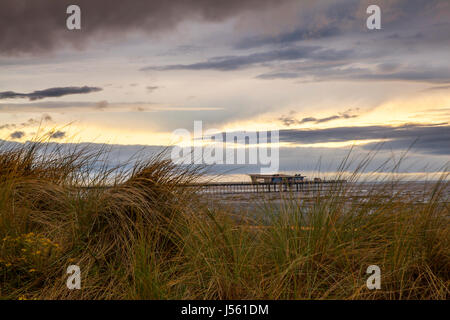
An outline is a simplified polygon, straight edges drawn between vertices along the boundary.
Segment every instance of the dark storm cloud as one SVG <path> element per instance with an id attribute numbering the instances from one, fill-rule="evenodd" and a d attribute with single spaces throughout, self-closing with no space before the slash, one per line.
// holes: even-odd
<path id="1" fill-rule="evenodd" d="M 101 91 L 103 88 L 93 87 L 84 86 L 82 87 L 58 87 L 35 91 L 31 93 L 19 93 L 11 91 L 0 92 L 0 99 L 10 99 L 23 98 L 27 98 L 32 101 L 47 98 L 57 97 L 61 97 L 66 95 L 77 94 L 84 94 Z"/>
<path id="2" fill-rule="evenodd" d="M 236 49 L 248 49 L 266 46 L 286 46 L 294 44 L 300 41 L 309 40 L 328 39 L 334 37 L 349 35 L 357 37 L 368 37 L 368 31 L 365 25 L 365 21 L 368 16 L 366 9 L 369 5 L 374 4 L 380 6 L 382 14 L 382 24 L 383 32 L 391 32 L 387 35 L 382 35 L 386 39 L 390 39 L 398 42 L 410 44 L 415 41 L 419 40 L 440 45 L 445 44 L 449 37 L 448 19 L 450 15 L 450 6 L 448 0 L 380 0 L 376 1 L 364 0 L 318 1 L 311 5 L 308 1 L 298 2 L 299 14 L 298 23 L 295 28 L 270 34 L 251 36 L 238 40 L 235 46 Z"/>
<path id="3" fill-rule="evenodd" d="M 235 46 L 236 49 L 247 49 L 271 45 L 286 46 L 298 41 L 312 39 L 322 38 L 335 36 L 340 34 L 340 30 L 335 26 L 327 26 L 323 28 L 318 30 L 301 28 L 290 32 L 270 37 L 264 36 L 257 36 L 249 38 L 246 38 L 238 42 Z"/>
<path id="4" fill-rule="evenodd" d="M 0 126 L 0 130 L 6 129 L 8 130 L 12 130 L 18 128 L 22 128 L 34 126 L 38 125 L 43 122 L 49 122 L 53 120 L 51 116 L 46 114 L 45 114 L 39 119 L 34 119 L 32 118 L 28 119 L 28 121 L 20 123 L 11 123 L 1 124 Z"/>
<path id="5" fill-rule="evenodd" d="M 362 146 L 363 149 L 371 150 L 376 146 L 382 150 L 405 150 L 412 147 L 413 151 L 425 154 L 446 155 L 450 155 L 450 126 L 447 122 L 440 124 L 407 124 L 399 126 L 381 126 L 337 127 L 321 129 L 287 129 L 279 131 L 279 140 L 281 143 L 286 142 L 295 145 L 326 143 L 339 142 L 368 141 L 368 143 Z M 248 143 L 248 141 L 238 140 L 237 143 Z M 369 142 L 370 140 L 378 140 L 381 142 Z M 225 140 L 225 133 L 222 134 Z M 227 132 L 227 134 L 232 134 L 232 132 Z"/>
<path id="6" fill-rule="evenodd" d="M 20 139 L 26 134 L 22 131 L 16 131 L 10 134 L 10 138 L 15 139 Z"/>
<path id="7" fill-rule="evenodd" d="M 66 133 L 62 131 L 57 131 L 55 132 L 50 134 L 50 138 L 53 139 L 60 139 L 65 137 L 66 135 Z"/>
<path id="8" fill-rule="evenodd" d="M 257 76 L 257 78 L 266 80 L 273 79 L 293 79 L 298 78 L 300 77 L 299 73 L 291 72 L 273 72 L 271 73 L 261 74 Z"/>
<path id="9" fill-rule="evenodd" d="M 373 2 L 362 0 L 344 0 L 339 2 L 327 1 L 317 1 L 313 5 L 307 1 L 297 3 L 300 14 L 297 25 L 287 31 L 274 32 L 270 37 L 264 31 L 254 36 L 238 39 L 234 49 L 249 49 L 260 48 L 260 52 L 243 55 L 233 55 L 222 57 L 216 57 L 190 64 L 177 64 L 147 67 L 142 70 L 212 70 L 229 71 L 238 70 L 254 66 L 264 66 L 270 70 L 256 77 L 267 80 L 278 79 L 303 79 L 310 81 L 349 80 L 388 81 L 400 81 L 450 84 L 450 67 L 432 59 L 409 64 L 401 55 L 433 50 L 437 48 L 436 52 L 442 52 L 441 48 L 447 48 L 450 40 L 450 2 L 441 0 L 415 0 L 411 1 L 401 0 L 381 0 L 376 2 L 382 8 L 382 31 L 368 31 L 365 25 L 367 14 L 365 10 Z M 308 47 L 299 45 L 306 40 L 319 40 L 323 38 L 327 40 L 333 37 L 339 37 L 351 47 L 347 49 L 335 42 L 314 41 L 314 50 L 304 51 Z M 334 62 L 334 65 L 321 63 L 325 61 Z M 340 49 L 329 46 L 337 45 Z"/>
<path id="10" fill-rule="evenodd" d="M 405 69 L 397 72 L 387 73 L 374 73 L 376 72 L 368 73 L 357 74 L 353 77 L 357 79 L 370 80 L 393 80 L 414 81 L 418 82 L 439 83 L 450 83 L 450 68 L 430 68 L 424 67 L 423 69 L 417 68 L 418 70 Z"/>
<path id="11" fill-rule="evenodd" d="M 450 83 L 450 67 L 446 65 L 438 66 L 431 64 L 408 64 L 394 61 L 389 57 L 390 51 L 379 49 L 373 51 L 353 49 L 337 49 L 320 46 L 297 46 L 276 50 L 268 50 L 252 54 L 216 57 L 211 58 L 205 61 L 189 64 L 180 64 L 157 66 L 150 66 L 140 69 L 144 71 L 154 70 L 158 71 L 177 70 L 208 70 L 231 71 L 244 69 L 255 66 L 262 66 L 273 70 L 255 77 L 266 80 L 281 79 L 304 79 L 317 81 L 346 80 L 391 81 L 401 81 L 435 83 Z M 389 62 L 379 63 L 380 56 L 384 56 Z M 365 66 L 354 66 L 358 62 L 363 62 Z"/>
<path id="12" fill-rule="evenodd" d="M 375 126 L 353 127 L 341 127 L 310 130 L 296 129 L 280 130 L 280 141 L 293 143 L 308 144 L 334 142 L 342 142 L 360 140 L 376 140 L 387 139 L 388 141 L 382 146 L 387 149 L 405 149 L 413 145 L 414 149 L 425 153 L 440 154 L 450 154 L 450 128 L 449 124 L 431 125 L 407 124 L 394 127 L 390 126 Z M 370 149 L 373 146 L 369 143 L 366 147 Z"/>
<path id="13" fill-rule="evenodd" d="M 450 89 L 450 85 L 446 86 L 436 86 L 425 89 L 427 91 L 433 91 L 442 90 L 446 90 Z"/>
<path id="14" fill-rule="evenodd" d="M 156 86 L 147 86 L 146 88 L 149 93 L 150 91 L 150 93 L 154 91 L 160 87 Z"/>
<path id="15" fill-rule="evenodd" d="M 437 134 L 432 136 L 417 137 L 416 139 L 412 137 L 403 139 L 393 139 L 381 144 L 377 143 L 369 143 L 362 146 L 363 149 L 370 150 L 374 148 L 377 148 L 381 150 L 403 150 L 407 149 L 411 147 L 412 150 L 427 154 L 444 155 L 450 155 L 450 151 L 449 140 L 450 136 L 448 134 L 443 136 Z M 450 126 L 446 129 L 450 131 Z"/>
<path id="16" fill-rule="evenodd" d="M 260 35 L 248 37 L 238 41 L 235 46 L 236 49 L 248 49 L 266 46 L 288 46 L 300 41 L 309 40 L 314 40 L 339 36 L 350 29 L 354 32 L 363 28 L 356 23 L 361 20 L 361 14 L 358 10 L 362 1 L 358 0 L 342 0 L 340 1 L 317 1 L 314 5 L 310 5 L 306 0 L 304 3 L 299 2 L 299 14 L 298 25 L 295 29 L 270 35 Z"/>
<path id="17" fill-rule="evenodd" d="M 337 60 L 349 57 L 353 52 L 350 50 L 342 50 L 326 49 L 319 46 L 297 46 L 297 47 L 278 50 L 274 50 L 246 55 L 234 56 L 215 57 L 203 62 L 188 64 L 183 64 L 160 66 L 151 66 L 140 69 L 143 71 L 152 70 L 157 70 L 161 71 L 168 70 L 212 70 L 229 71 L 247 68 L 251 66 L 280 61 L 293 61 L 301 59 L 330 60 Z"/>
<path id="18" fill-rule="evenodd" d="M 349 127 L 338 127 L 322 129 L 288 129 L 279 131 L 279 140 L 281 143 L 286 142 L 292 145 L 286 150 L 292 150 L 296 148 L 306 149 L 305 144 L 312 145 L 320 143 L 341 142 L 351 143 L 355 141 L 363 142 L 367 140 L 367 143 L 357 147 L 365 152 L 375 150 L 397 151 L 403 152 L 409 149 L 416 155 L 439 156 L 445 156 L 450 155 L 450 126 L 447 122 L 442 124 L 407 124 L 400 126 L 371 126 Z M 222 137 L 225 141 L 227 135 L 235 135 L 239 137 L 236 143 L 249 144 L 249 140 L 244 137 L 252 133 L 251 132 L 222 132 Z M 337 147 L 335 148 L 325 148 L 329 158 L 333 159 L 339 153 L 348 148 Z M 311 152 L 306 152 L 305 156 L 307 159 Z M 299 157 L 291 159 L 298 162 Z M 311 150 L 320 149 L 314 146 Z M 377 140 L 380 142 L 373 142 L 369 140 Z M 268 140 L 271 141 L 270 134 Z"/>
<path id="19" fill-rule="evenodd" d="M 262 35 L 244 36 L 244 39 L 237 39 L 236 49 L 247 49 L 268 45 L 283 46 L 305 40 L 335 37 L 355 33 L 361 36 L 368 36 L 364 21 L 367 17 L 366 8 L 374 1 L 366 0 L 343 0 L 337 1 L 319 0 L 315 1 L 277 0 L 232 0 L 222 1 L 200 0 L 145 1 L 139 0 L 78 0 L 74 2 L 70 0 L 2 0 L 0 6 L 0 55 L 15 55 L 23 53 L 38 53 L 62 48 L 67 43 L 79 49 L 89 43 L 96 43 L 91 39 L 123 38 L 128 32 L 141 32 L 149 35 L 172 30 L 181 23 L 187 20 L 217 22 L 246 13 L 281 8 L 283 4 L 290 3 L 294 12 L 298 13 L 298 18 L 288 30 L 279 27 L 284 21 L 285 15 L 274 16 L 274 29 L 279 32 L 269 32 L 272 36 Z M 376 4 L 382 8 L 382 17 L 383 31 L 390 34 L 383 34 L 383 38 L 393 41 L 430 41 L 437 45 L 445 44 L 450 38 L 448 19 L 450 15 L 450 6 L 448 0 L 377 0 Z M 70 31 L 66 29 L 66 9 L 71 3 L 81 6 L 82 22 L 82 30 Z M 191 50 L 194 45 L 179 46 L 183 50 Z M 264 26 L 265 29 L 273 31 L 270 26 Z"/>
<path id="20" fill-rule="evenodd" d="M 309 123 L 313 123 L 318 124 L 327 122 L 339 119 L 349 119 L 358 117 L 358 114 L 353 114 L 353 110 L 349 109 L 344 112 L 331 116 L 322 118 L 310 117 L 305 117 L 300 120 L 295 117 L 296 112 L 292 111 L 287 115 L 281 116 L 278 120 L 282 122 L 285 126 L 298 125 Z M 358 109 L 354 110 L 357 111 Z"/>
<path id="21" fill-rule="evenodd" d="M 25 53 L 37 53 L 56 49 L 65 43 L 69 43 L 79 48 L 84 43 L 93 36 L 100 35 L 104 38 L 109 36 L 114 37 L 123 36 L 128 32 L 142 31 L 149 34 L 172 29 L 182 22 L 189 19 L 202 19 L 208 21 L 218 22 L 247 10 L 264 9 L 290 0 L 232 0 L 222 1 L 200 0 L 145 1 L 139 0 L 79 0 L 75 1 L 67 0 L 56 1 L 52 0 L 2 0 L 0 6 L 0 54 L 11 55 Z M 68 31 L 66 27 L 66 8 L 74 3 L 81 7 L 82 25 L 80 31 Z"/>
<path id="22" fill-rule="evenodd" d="M 375 64 L 370 67 L 355 67 L 351 65 L 356 61 L 349 58 L 347 61 L 343 60 L 335 65 L 325 64 L 318 64 L 313 61 L 310 63 L 302 62 L 295 65 L 291 64 L 285 67 L 279 66 L 274 71 L 258 75 L 257 78 L 265 80 L 282 79 L 311 79 L 315 81 L 346 80 L 400 81 L 420 82 L 433 83 L 437 84 L 442 83 L 450 83 L 450 66 L 444 66 L 438 67 L 427 65 L 403 65 L 398 63 Z M 289 69 L 289 72 L 285 72 L 284 69 Z M 365 63 L 370 64 L 370 62 Z"/>

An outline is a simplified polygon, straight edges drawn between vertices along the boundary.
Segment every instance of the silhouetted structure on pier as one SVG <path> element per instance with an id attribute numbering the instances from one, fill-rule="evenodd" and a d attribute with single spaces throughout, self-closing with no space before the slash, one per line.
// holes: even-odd
<path id="1" fill-rule="evenodd" d="M 303 182 L 305 177 L 300 174 L 291 175 L 281 174 L 249 174 L 250 177 L 253 184 L 270 183 L 289 183 L 287 184 Z"/>

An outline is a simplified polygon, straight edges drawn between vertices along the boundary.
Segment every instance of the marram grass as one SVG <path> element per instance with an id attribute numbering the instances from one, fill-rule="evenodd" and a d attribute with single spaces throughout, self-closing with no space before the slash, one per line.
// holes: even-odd
<path id="1" fill-rule="evenodd" d="M 161 156 L 139 162 L 130 169 L 123 166 L 107 168 L 104 153 L 74 148 L 69 152 L 43 142 L 11 147 L 0 145 L 0 297 L 4 299 L 448 299 L 450 287 L 450 226 L 447 193 L 448 177 L 444 175 L 414 198 L 401 191 L 401 183 L 394 179 L 387 181 L 394 192 L 374 187 L 362 198 L 350 196 L 365 162 L 348 177 L 349 183 L 335 186 L 333 190 L 311 197 L 308 203 L 293 194 L 280 193 L 278 202 L 263 201 L 252 212 L 242 209 L 242 214 L 226 206 L 214 206 L 191 188 L 183 188 L 184 184 L 195 181 L 202 174 L 194 168 L 180 169 Z M 368 290 L 366 286 L 366 268 L 374 264 L 381 268 L 381 290 Z M 73 264 L 80 266 L 82 283 L 81 290 L 68 290 L 66 268 Z"/>

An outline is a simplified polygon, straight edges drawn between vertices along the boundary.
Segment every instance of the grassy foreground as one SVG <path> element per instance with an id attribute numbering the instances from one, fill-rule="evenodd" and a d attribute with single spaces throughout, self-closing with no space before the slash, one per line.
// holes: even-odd
<path id="1" fill-rule="evenodd" d="M 448 299 L 450 290 L 450 238 L 449 207 L 443 191 L 448 185 L 447 175 L 413 200 L 401 192 L 387 195 L 375 187 L 364 199 L 350 198 L 351 184 L 339 185 L 332 192 L 315 196 L 307 207 L 300 200 L 285 194 L 280 206 L 263 203 L 259 212 L 237 214 L 231 209 L 207 206 L 200 195 L 182 185 L 196 180 L 200 174 L 194 169 L 180 169 L 160 156 L 139 163 L 129 170 L 124 167 L 108 168 L 101 153 L 74 149 L 68 153 L 45 143 L 14 147 L 0 146 L 0 297 L 4 299 Z M 68 290 L 66 268 L 74 263 L 81 268 L 82 290 Z M 378 265 L 381 270 L 381 290 L 368 290 L 366 269 L 369 265 Z M 357 180 L 358 171 L 348 179 Z"/>

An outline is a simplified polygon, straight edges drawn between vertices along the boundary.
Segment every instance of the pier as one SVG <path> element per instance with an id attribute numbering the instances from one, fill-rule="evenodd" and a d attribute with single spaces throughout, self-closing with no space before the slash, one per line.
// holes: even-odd
<path id="1" fill-rule="evenodd" d="M 197 192 L 204 194 L 230 194 L 253 193 L 262 193 L 285 192 L 317 192 L 330 190 L 334 186 L 345 183 L 345 180 L 326 180 L 322 181 L 306 181 L 287 183 L 259 183 L 245 182 L 227 183 L 223 182 L 219 183 L 199 183 L 186 185 L 184 186 L 198 189 Z"/>

